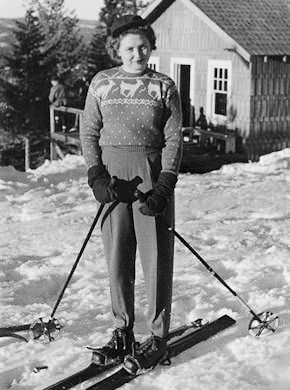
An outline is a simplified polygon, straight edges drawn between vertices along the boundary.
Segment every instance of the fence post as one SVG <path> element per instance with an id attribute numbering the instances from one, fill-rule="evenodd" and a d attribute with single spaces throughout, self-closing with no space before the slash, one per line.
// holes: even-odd
<path id="1" fill-rule="evenodd" d="M 50 106 L 50 161 L 54 160 L 58 157 L 56 155 L 55 146 L 53 140 L 53 134 L 55 131 L 55 124 L 54 111 L 54 107 L 52 106 Z"/>
<path id="2" fill-rule="evenodd" d="M 25 172 L 27 172 L 30 168 L 30 148 L 29 137 L 25 136 L 24 135 L 25 152 Z"/>

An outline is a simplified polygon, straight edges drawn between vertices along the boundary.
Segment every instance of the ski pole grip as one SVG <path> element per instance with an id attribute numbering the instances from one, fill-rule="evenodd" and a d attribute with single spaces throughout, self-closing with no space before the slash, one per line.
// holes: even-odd
<path id="1" fill-rule="evenodd" d="M 135 195 L 136 199 L 139 199 L 142 203 L 145 199 L 145 193 L 136 188 L 134 195 Z"/>
<path id="2" fill-rule="evenodd" d="M 133 180 L 132 178 L 132 182 L 136 187 L 136 188 L 134 192 L 134 197 L 135 195 L 136 200 L 139 199 L 141 200 L 143 196 L 144 199 L 144 193 L 142 192 L 138 189 L 137 190 L 137 186 L 143 182 L 143 181 L 140 176 L 136 176 Z"/>
<path id="3" fill-rule="evenodd" d="M 143 182 L 143 181 L 140 176 L 136 176 L 133 180 L 132 178 L 132 182 L 135 186 L 136 184 L 136 187 Z M 138 191 L 140 190 L 135 189 Z"/>

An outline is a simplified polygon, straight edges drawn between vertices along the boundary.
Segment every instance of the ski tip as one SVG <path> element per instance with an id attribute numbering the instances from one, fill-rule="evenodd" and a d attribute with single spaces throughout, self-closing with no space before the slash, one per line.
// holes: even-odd
<path id="1" fill-rule="evenodd" d="M 235 322 L 237 321 L 228 315 L 226 314 L 222 316 L 218 319 L 221 320 L 223 320 L 233 324 L 237 323 Z"/>

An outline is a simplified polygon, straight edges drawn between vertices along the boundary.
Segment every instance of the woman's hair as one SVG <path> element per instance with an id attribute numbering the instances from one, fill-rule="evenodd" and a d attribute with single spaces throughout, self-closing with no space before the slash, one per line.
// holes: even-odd
<path id="1" fill-rule="evenodd" d="M 151 50 L 155 50 L 156 48 L 156 37 L 154 31 L 151 26 L 147 25 L 143 26 L 140 26 L 132 28 L 129 29 L 121 33 L 115 38 L 111 36 L 108 37 L 107 40 L 106 46 L 111 59 L 117 63 L 121 63 L 121 60 L 119 54 L 118 56 L 118 51 L 120 46 L 120 42 L 122 38 L 126 35 L 130 33 L 133 34 L 137 34 L 145 36 L 148 40 L 149 41 Z"/>

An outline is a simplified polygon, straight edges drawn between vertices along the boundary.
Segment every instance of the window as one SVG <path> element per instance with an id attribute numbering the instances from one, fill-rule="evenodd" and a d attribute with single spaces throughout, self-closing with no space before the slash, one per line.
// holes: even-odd
<path id="1" fill-rule="evenodd" d="M 213 86 L 213 90 L 215 95 L 214 102 L 214 114 L 227 116 L 226 115 L 227 111 L 227 101 L 228 79 L 228 69 L 226 68 L 221 68 L 215 67 L 214 70 Z"/>
<path id="2" fill-rule="evenodd" d="M 228 102 L 229 102 L 231 83 L 231 61 L 220 61 L 210 60 L 208 68 L 208 99 L 207 101 L 208 105 L 207 109 L 209 117 L 218 117 L 222 118 L 227 116 Z"/>
<path id="3" fill-rule="evenodd" d="M 153 70 L 158 71 L 159 71 L 159 57 L 151 56 L 149 59 L 148 63 L 148 67 Z"/>

